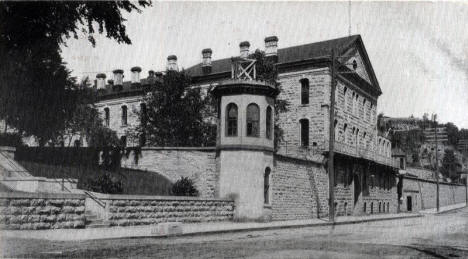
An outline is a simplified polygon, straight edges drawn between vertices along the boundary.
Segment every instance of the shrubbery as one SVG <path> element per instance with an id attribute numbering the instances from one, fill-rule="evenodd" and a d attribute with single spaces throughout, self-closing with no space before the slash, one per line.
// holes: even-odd
<path id="1" fill-rule="evenodd" d="M 198 191 L 194 186 L 193 181 L 186 177 L 183 177 L 177 181 L 176 182 L 172 187 L 172 194 L 176 196 L 198 196 L 199 192 Z"/>
<path id="2" fill-rule="evenodd" d="M 9 146 L 16 147 L 24 145 L 22 141 L 22 137 L 20 134 L 16 133 L 0 133 L 0 146 Z"/>
<path id="3" fill-rule="evenodd" d="M 82 184 L 84 185 L 81 187 L 87 190 L 100 193 L 113 194 L 122 194 L 123 192 L 123 186 L 122 181 L 118 179 L 113 177 L 108 173 L 105 173 L 93 178 L 88 178 L 86 182 Z"/>

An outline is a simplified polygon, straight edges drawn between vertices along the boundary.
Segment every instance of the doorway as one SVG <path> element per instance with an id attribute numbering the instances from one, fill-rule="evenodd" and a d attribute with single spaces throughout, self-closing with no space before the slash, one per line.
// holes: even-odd
<path id="1" fill-rule="evenodd" d="M 412 198 L 411 196 L 407 196 L 407 211 L 412 211 Z"/>
<path id="2" fill-rule="evenodd" d="M 354 206 L 357 203 L 361 192 L 361 186 L 359 176 L 358 174 L 353 174 L 354 190 Z"/>

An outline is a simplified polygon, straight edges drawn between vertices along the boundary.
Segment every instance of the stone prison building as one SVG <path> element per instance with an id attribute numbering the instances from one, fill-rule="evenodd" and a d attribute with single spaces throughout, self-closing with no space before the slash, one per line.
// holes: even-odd
<path id="1" fill-rule="evenodd" d="M 360 35 L 346 37 L 279 49 L 277 36 L 266 37 L 264 49 L 267 58 L 275 60 L 280 88 L 265 82 L 255 80 L 255 74 L 248 70 L 250 42 L 240 42 L 240 52 L 238 57 L 213 60 L 211 49 L 203 49 L 201 62 L 185 70 L 191 76 L 193 87 L 199 87 L 218 99 L 217 119 L 218 133 L 216 147 L 157 147 L 143 146 L 138 162 L 124 158 L 122 165 L 126 167 L 158 172 L 174 182 L 182 176 L 192 178 L 202 197 L 213 198 L 233 197 L 236 202 L 235 217 L 242 218 L 282 220 L 327 217 L 329 208 L 329 184 L 327 166 L 329 140 L 329 114 L 331 94 L 331 49 L 337 50 L 336 114 L 334 123 L 335 137 L 335 206 L 337 215 L 358 215 L 376 213 L 396 213 L 398 205 L 397 189 L 398 167 L 392 157 L 390 141 L 377 133 L 377 101 L 382 92 Z M 113 79 L 106 81 L 106 74 L 96 75 L 96 86 L 100 91 L 100 98 L 97 106 L 106 125 L 117 132 L 122 142 L 131 147 L 136 142 L 128 140 L 126 135 L 129 128 L 140 122 L 135 111 L 145 112 L 144 96 L 155 81 L 161 79 L 162 73 L 151 71 L 145 79 L 140 76 L 141 68 L 133 67 L 130 72 L 131 81 L 124 81 L 124 71 L 119 69 L 113 71 Z M 274 147 L 274 123 L 275 119 L 285 134 L 276 151 Z M 289 102 L 288 111 L 275 115 L 275 100 L 285 100 Z M 178 70 L 177 57 L 171 54 L 167 60 L 167 70 Z"/>

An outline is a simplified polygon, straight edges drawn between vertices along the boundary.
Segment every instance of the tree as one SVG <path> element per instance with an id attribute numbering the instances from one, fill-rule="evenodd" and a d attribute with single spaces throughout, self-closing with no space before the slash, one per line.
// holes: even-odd
<path id="1" fill-rule="evenodd" d="M 278 73 L 277 68 L 275 64 L 275 60 L 267 58 L 265 55 L 265 52 L 258 49 L 248 57 L 256 60 L 256 66 L 257 80 L 261 80 L 272 84 L 279 89 L 279 92 L 281 92 L 281 86 L 277 79 Z M 277 98 L 275 101 L 275 111 L 274 134 L 274 147 L 276 152 L 279 148 L 279 144 L 283 141 L 284 130 L 280 127 L 279 120 L 279 114 L 288 111 L 289 103 L 288 101 Z"/>
<path id="2" fill-rule="evenodd" d="M 444 125 L 446 129 L 448 138 L 448 144 L 451 145 L 455 146 L 458 144 L 459 136 L 459 131 L 457 126 L 451 122 L 449 122 Z"/>
<path id="3" fill-rule="evenodd" d="M 102 2 L 80 1 L 45 2 L 8 2 L 2 1 L 0 5 L 0 59 L 3 63 L 0 67 L 0 118 L 23 134 L 36 136 L 41 146 L 49 140 L 56 137 L 58 132 L 64 128 L 67 117 L 75 107 L 75 94 L 71 89 L 76 81 L 70 77 L 70 71 L 66 68 L 60 55 L 60 49 L 71 36 L 78 38 L 78 32 L 83 32 L 94 47 L 95 43 L 94 36 L 96 32 L 101 34 L 105 33 L 107 37 L 115 40 L 119 43 L 132 43 L 127 35 L 121 10 L 128 12 L 140 11 L 139 7 L 147 7 L 149 3 L 141 0 L 137 5 L 127 1 Z"/>
<path id="4" fill-rule="evenodd" d="M 447 177 L 452 178 L 450 179 L 455 180 L 456 172 L 456 166 L 458 162 L 458 161 L 453 150 L 449 149 L 445 149 L 444 156 L 442 162 L 442 170 L 441 170 L 444 176 Z"/>
<path id="5" fill-rule="evenodd" d="M 190 77 L 183 71 L 179 72 L 170 70 L 163 75 L 161 82 L 156 82 L 156 86 L 152 90 L 146 98 L 146 114 L 139 114 L 146 117 L 144 121 L 136 130 L 137 134 L 146 134 L 146 139 L 148 144 L 160 146 L 210 146 L 215 145 L 216 139 L 216 124 L 207 119 L 212 101 L 210 97 L 202 98 L 200 88 L 196 88 L 190 87 L 191 81 Z"/>

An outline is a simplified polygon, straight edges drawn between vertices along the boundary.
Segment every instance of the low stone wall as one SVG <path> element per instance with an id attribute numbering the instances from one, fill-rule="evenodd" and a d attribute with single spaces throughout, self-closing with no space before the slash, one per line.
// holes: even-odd
<path id="1" fill-rule="evenodd" d="M 155 196 L 105 195 L 100 194 L 98 198 L 105 203 L 106 214 L 105 219 L 109 222 L 111 226 L 119 226 L 140 225 L 155 224 L 165 222 L 194 222 L 225 221 L 232 220 L 234 213 L 234 201 L 223 199 L 208 199 L 193 197 Z"/>
<path id="2" fill-rule="evenodd" d="M 69 228 L 81 228 L 85 227 L 85 196 L 80 194 L 52 194 L 30 193 L 0 193 L 0 229 L 46 229 Z"/>
<path id="3" fill-rule="evenodd" d="M 122 167 L 141 170 L 145 170 L 157 173 L 164 176 L 174 183 L 182 177 L 187 177 L 193 181 L 195 186 L 200 193 L 200 197 L 209 198 L 214 198 L 215 194 L 217 181 L 216 170 L 216 155 L 215 148 L 209 147 L 143 147 L 137 162 L 132 155 L 127 158 L 122 157 Z"/>

